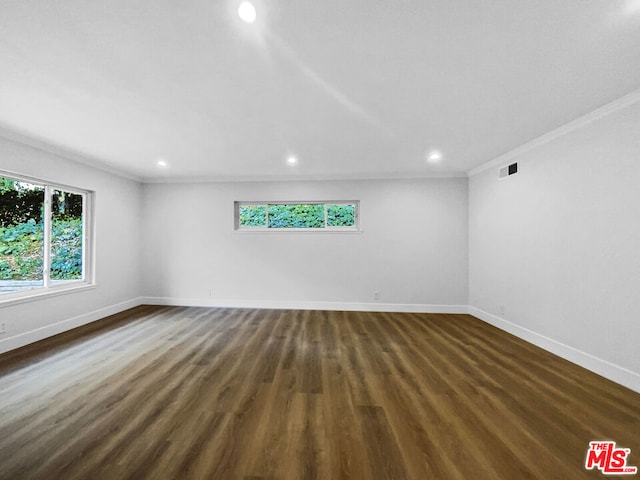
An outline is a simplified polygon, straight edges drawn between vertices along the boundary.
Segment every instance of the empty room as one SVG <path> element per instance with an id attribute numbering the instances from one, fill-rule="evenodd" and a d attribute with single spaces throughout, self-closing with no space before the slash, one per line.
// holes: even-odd
<path id="1" fill-rule="evenodd" d="M 563 479 L 638 478 L 640 463 L 640 0 L 593 0 L 588 2 L 312 0 L 127 1 L 7 0 L 0 3 L 0 480 L 145 479 L 283 480 L 314 479 Z"/>

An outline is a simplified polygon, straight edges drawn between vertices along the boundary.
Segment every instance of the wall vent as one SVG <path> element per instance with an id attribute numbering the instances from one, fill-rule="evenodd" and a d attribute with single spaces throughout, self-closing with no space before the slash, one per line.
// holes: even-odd
<path id="1" fill-rule="evenodd" d="M 499 169 L 499 178 L 501 179 L 515 174 L 518 173 L 518 163 L 514 163 L 503 167 Z"/>

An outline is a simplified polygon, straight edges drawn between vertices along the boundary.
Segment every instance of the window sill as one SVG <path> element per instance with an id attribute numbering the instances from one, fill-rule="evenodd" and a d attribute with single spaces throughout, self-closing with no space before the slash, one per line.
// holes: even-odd
<path id="1" fill-rule="evenodd" d="M 235 229 L 231 231 L 235 234 L 273 234 L 277 235 L 288 234 L 296 234 L 317 235 L 315 234 L 326 235 L 332 234 L 345 235 L 362 234 L 364 230 L 329 230 L 319 229 L 315 230 L 305 229 L 248 229 Z"/>
<path id="2" fill-rule="evenodd" d="M 15 294 L 9 293 L 0 296 L 0 308 L 39 300 L 68 294 L 91 290 L 96 288 L 96 284 L 91 284 L 82 282 L 65 285 L 54 286 L 47 288 L 42 288 L 16 293 Z"/>

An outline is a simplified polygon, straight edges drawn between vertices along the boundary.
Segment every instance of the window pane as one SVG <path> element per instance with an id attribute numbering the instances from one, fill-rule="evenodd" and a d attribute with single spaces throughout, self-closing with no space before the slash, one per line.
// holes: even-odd
<path id="1" fill-rule="evenodd" d="M 83 207 L 83 195 L 53 189 L 52 196 L 51 251 L 50 276 L 52 281 L 77 280 L 82 279 L 83 239 L 82 211 Z"/>
<path id="2" fill-rule="evenodd" d="M 44 202 L 44 187 L 0 176 L 0 293 L 30 289 L 43 286 L 43 256 L 44 234 L 43 222 Z"/>
<path id="3" fill-rule="evenodd" d="M 239 227 L 266 227 L 266 205 L 239 205 Z"/>
<path id="4" fill-rule="evenodd" d="M 355 226 L 355 205 L 347 205 L 343 204 L 341 205 L 327 205 L 327 226 L 335 227 L 346 226 L 351 227 Z"/>
<path id="5" fill-rule="evenodd" d="M 269 228 L 324 228 L 324 204 L 289 204 L 275 205 L 269 204 Z"/>

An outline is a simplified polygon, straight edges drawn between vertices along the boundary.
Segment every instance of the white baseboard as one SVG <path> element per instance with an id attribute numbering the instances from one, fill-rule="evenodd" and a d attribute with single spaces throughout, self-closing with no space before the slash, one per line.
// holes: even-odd
<path id="1" fill-rule="evenodd" d="M 35 342 L 92 322 L 143 304 L 141 296 L 133 299 L 86 313 L 81 315 L 48 325 L 4 339 L 0 341 L 0 354 Z"/>
<path id="2" fill-rule="evenodd" d="M 537 346 L 630 389 L 640 393 L 640 374 L 629 370 L 549 338 L 472 306 L 457 305 L 406 304 L 343 302 L 281 301 L 269 300 L 225 300 L 206 298 L 142 297 L 138 297 L 133 299 L 90 312 L 5 339 L 0 341 L 0 354 L 58 334 L 143 304 L 175 306 L 191 306 L 237 308 L 282 309 L 389 312 L 469 314 Z"/>
<path id="3" fill-rule="evenodd" d="M 475 307 L 469 305 L 468 313 L 498 328 L 514 335 L 528 342 L 552 353 L 634 391 L 640 393 L 640 374 L 629 370 L 554 340 Z"/>
<path id="4" fill-rule="evenodd" d="M 203 298 L 148 297 L 142 297 L 142 303 L 153 305 L 182 306 L 217 307 L 228 308 L 286 309 L 311 310 L 350 311 L 393 312 L 424 313 L 449 313 L 453 314 L 467 313 L 469 308 L 465 305 L 446 305 L 412 304 L 344 302 L 285 301 L 271 300 L 238 300 Z"/>

